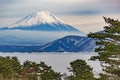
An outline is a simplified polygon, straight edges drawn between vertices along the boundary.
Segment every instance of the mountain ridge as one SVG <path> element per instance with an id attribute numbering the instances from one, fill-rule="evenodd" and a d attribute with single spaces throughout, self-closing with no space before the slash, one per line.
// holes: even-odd
<path id="1" fill-rule="evenodd" d="M 62 38 L 56 40 L 45 45 L 41 47 L 40 51 L 45 52 L 84 52 L 89 51 L 90 52 L 94 52 L 94 50 L 96 46 L 95 42 L 96 42 L 94 39 L 82 36 L 68 35 L 70 36 L 66 36 Z"/>

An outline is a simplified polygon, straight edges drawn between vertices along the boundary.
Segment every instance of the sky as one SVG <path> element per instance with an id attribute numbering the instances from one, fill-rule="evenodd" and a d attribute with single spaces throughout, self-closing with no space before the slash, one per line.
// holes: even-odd
<path id="1" fill-rule="evenodd" d="M 62 20 L 71 25 L 76 27 L 78 29 L 87 32 L 94 32 L 99 30 L 103 28 L 101 26 L 103 26 L 104 22 L 105 21 L 101 18 L 106 15 L 106 16 L 111 17 L 116 16 L 114 17 L 120 19 L 119 13 L 120 15 L 120 0 L 0 0 L 0 27 L 12 25 L 14 23 L 18 20 L 30 14 L 39 10 L 44 11 L 49 11 L 57 16 L 57 17 L 62 18 Z M 91 19 L 91 25 L 89 24 L 90 22 Z M 91 28 L 95 28 L 96 29 L 91 29 Z M 81 21 L 83 22 L 78 22 Z M 87 28 L 90 27 L 89 29 Z M 98 24 L 99 26 L 97 26 Z"/>

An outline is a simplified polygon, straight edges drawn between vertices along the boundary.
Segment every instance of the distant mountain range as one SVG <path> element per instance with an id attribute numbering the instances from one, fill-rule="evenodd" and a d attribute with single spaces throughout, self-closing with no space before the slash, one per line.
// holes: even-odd
<path id="1" fill-rule="evenodd" d="M 38 11 L 38 12 L 31 14 L 18 21 L 14 24 L 10 26 L 6 27 L 0 28 L 0 52 L 83 52 L 87 51 L 89 52 L 94 51 L 96 45 L 95 44 L 96 41 L 90 38 L 86 37 L 86 35 L 84 32 L 80 31 L 77 29 L 67 24 L 66 24 L 61 20 L 55 16 L 51 13 L 47 11 Z M 72 36 L 69 36 L 70 35 Z"/>
<path id="2" fill-rule="evenodd" d="M 76 36 L 70 35 L 72 36 L 67 36 L 56 40 L 52 42 L 48 43 L 43 46 L 0 46 L 0 51 L 5 52 L 93 52 L 96 46 L 95 41 L 96 43 L 96 41 L 92 39 L 87 37 Z"/>

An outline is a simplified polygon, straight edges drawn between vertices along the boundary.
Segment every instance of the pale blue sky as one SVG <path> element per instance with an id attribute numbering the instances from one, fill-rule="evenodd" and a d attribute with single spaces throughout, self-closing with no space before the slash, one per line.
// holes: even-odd
<path id="1" fill-rule="evenodd" d="M 120 0 L 0 0 L 0 27 L 2 26 L 6 26 L 12 24 L 16 20 L 30 14 L 39 10 L 45 10 L 49 11 L 58 16 L 66 16 L 70 15 L 75 16 L 86 16 L 101 15 L 101 17 L 107 14 L 109 15 L 112 14 L 112 15 L 116 14 L 120 14 Z"/>

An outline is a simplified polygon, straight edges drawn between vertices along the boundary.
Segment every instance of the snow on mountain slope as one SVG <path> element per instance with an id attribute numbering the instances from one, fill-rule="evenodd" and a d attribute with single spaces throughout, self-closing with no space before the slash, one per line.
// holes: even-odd
<path id="1" fill-rule="evenodd" d="M 63 37 L 69 35 L 77 35 L 82 36 L 84 35 L 79 33 L 65 32 L 52 32 L 48 31 L 50 32 L 44 31 L 35 31 L 21 30 L 0 30 L 0 45 L 10 45 L 8 46 L 13 45 L 19 45 L 23 46 L 28 45 L 34 45 L 32 46 L 38 45 L 42 45 L 46 44 L 55 40 Z"/>
<path id="2" fill-rule="evenodd" d="M 86 34 L 69 25 L 64 23 L 63 21 L 56 17 L 51 13 L 47 11 L 38 11 L 38 12 L 31 14 L 25 17 L 14 24 L 8 27 L 0 28 L 0 30 L 31 30 L 46 31 L 60 31 L 75 32 L 80 32 L 82 34 Z"/>
<path id="3" fill-rule="evenodd" d="M 19 26 L 23 27 L 27 26 L 25 27 L 29 26 L 43 24 L 52 24 L 50 25 L 54 24 L 58 25 L 56 24 L 64 24 L 63 21 L 56 17 L 51 13 L 47 11 L 42 11 L 40 12 L 39 10 L 38 12 L 31 14 L 27 16 L 21 20 L 20 20 L 13 25 L 8 27 L 11 28 L 18 27 Z"/>
<path id="4" fill-rule="evenodd" d="M 96 46 L 95 41 L 96 43 L 96 41 L 92 39 L 87 37 L 77 36 L 66 36 L 66 37 L 59 39 L 56 40 L 41 47 L 40 51 L 47 52 L 88 52 L 86 51 L 90 52 L 94 51 L 94 50 Z"/>

